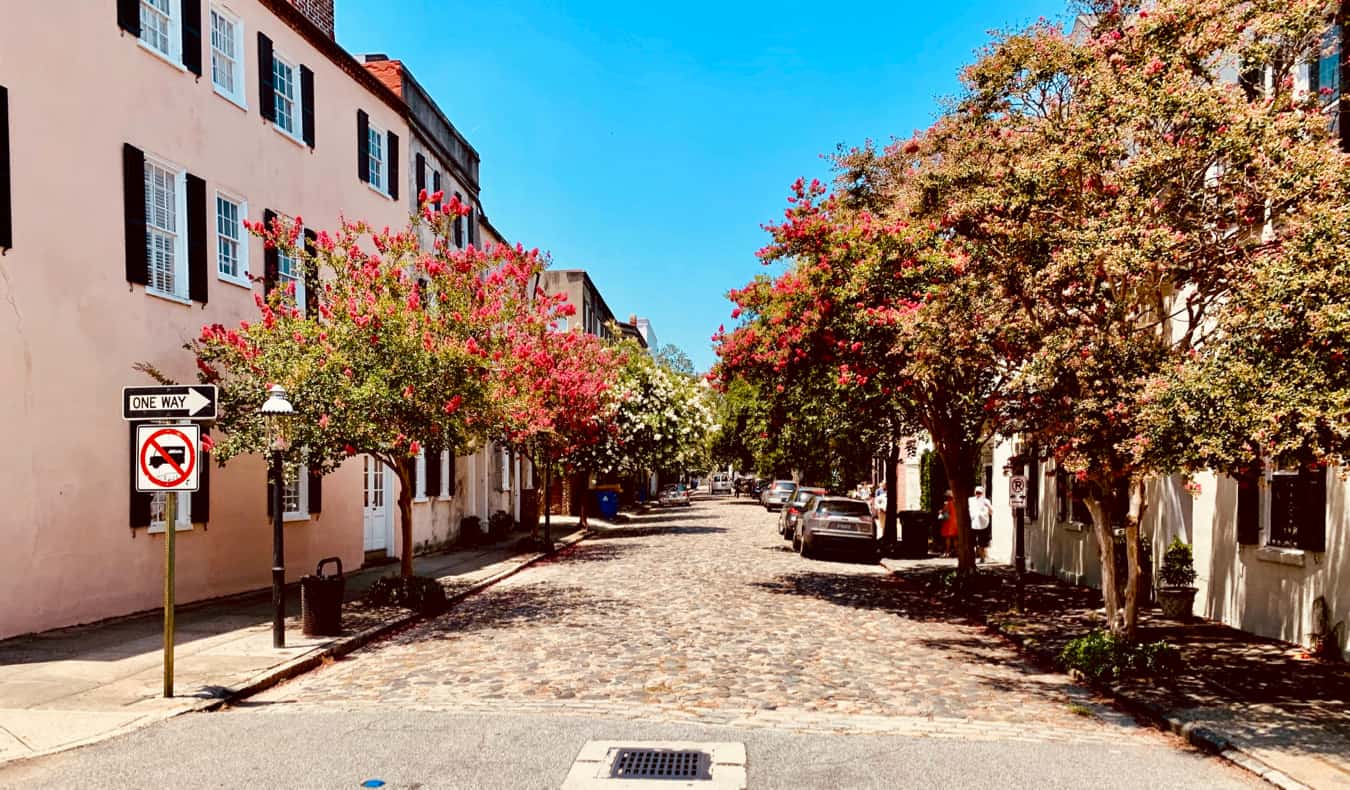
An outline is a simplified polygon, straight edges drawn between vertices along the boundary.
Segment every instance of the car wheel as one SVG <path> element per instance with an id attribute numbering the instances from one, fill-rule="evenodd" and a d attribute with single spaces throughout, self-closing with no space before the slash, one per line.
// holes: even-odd
<path id="1" fill-rule="evenodd" d="M 803 558 L 808 559 L 816 559 L 816 553 L 808 540 L 804 536 L 801 542 L 801 549 L 800 553 Z"/>
<path id="2" fill-rule="evenodd" d="M 802 553 L 802 543 L 799 533 L 794 532 L 792 536 L 792 547 L 794 552 Z"/>

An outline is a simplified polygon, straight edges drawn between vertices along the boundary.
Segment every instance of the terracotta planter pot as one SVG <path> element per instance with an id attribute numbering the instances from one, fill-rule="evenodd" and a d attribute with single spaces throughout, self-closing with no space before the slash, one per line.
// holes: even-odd
<path id="1" fill-rule="evenodd" d="M 1196 587 L 1160 587 L 1155 591 L 1164 616 L 1171 619 L 1188 620 L 1192 618 L 1194 601 L 1197 591 Z"/>

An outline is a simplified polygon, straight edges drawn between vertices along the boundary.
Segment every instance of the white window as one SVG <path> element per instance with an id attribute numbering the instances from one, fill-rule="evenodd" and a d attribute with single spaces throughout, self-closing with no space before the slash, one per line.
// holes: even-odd
<path id="1" fill-rule="evenodd" d="M 186 213 L 185 206 L 184 173 L 146 158 L 145 164 L 146 238 L 148 270 L 148 290 L 159 294 L 186 300 L 188 287 L 186 268 L 185 230 L 181 219 Z"/>
<path id="2" fill-rule="evenodd" d="M 415 493 L 415 499 L 421 501 L 427 500 L 426 482 L 427 468 L 427 461 L 425 450 L 421 450 L 417 455 L 415 467 L 416 472 Z"/>
<path id="3" fill-rule="evenodd" d="M 450 497 L 451 476 L 452 468 L 450 451 L 442 450 L 439 461 L 441 469 L 441 489 L 438 496 L 445 497 Z"/>
<path id="4" fill-rule="evenodd" d="M 368 129 L 368 180 L 370 185 L 379 191 L 387 194 L 388 190 L 385 180 L 384 149 L 385 133 L 372 124 Z"/>
<path id="5" fill-rule="evenodd" d="M 177 17 L 176 10 L 179 4 L 176 0 L 140 0 L 140 40 L 148 47 L 176 63 L 179 59 L 178 54 L 179 27 L 180 21 Z"/>
<path id="6" fill-rule="evenodd" d="M 308 468 L 302 464 L 290 465 L 287 471 L 287 478 L 282 493 L 282 504 L 283 520 L 300 520 L 309 518 L 308 507 Z"/>
<path id="7" fill-rule="evenodd" d="M 151 494 L 151 518 L 148 531 L 152 534 L 165 532 L 165 509 L 168 492 L 158 492 Z M 186 531 L 192 529 L 191 518 L 191 492 L 178 492 L 177 510 L 175 519 L 176 525 L 176 531 Z"/>
<path id="8" fill-rule="evenodd" d="M 292 137 L 297 137 L 295 113 L 296 107 L 296 67 L 274 54 L 273 59 L 274 113 L 274 122 L 277 128 Z"/>
<path id="9" fill-rule="evenodd" d="M 247 217 L 247 210 L 245 202 L 217 193 L 216 198 L 217 220 L 217 259 L 219 276 L 223 279 L 248 287 L 248 240 L 243 228 L 243 222 Z"/>
<path id="10" fill-rule="evenodd" d="M 213 85 L 219 94 L 242 106 L 245 100 L 243 64 L 243 24 L 238 18 L 218 7 L 212 7 L 210 13 L 211 69 Z"/>
<path id="11" fill-rule="evenodd" d="M 303 312 L 306 306 L 306 299 L 304 269 L 304 264 L 299 255 L 291 255 L 278 247 L 277 254 L 277 260 L 278 286 L 284 288 L 289 283 L 294 285 L 295 301 L 296 307 Z M 297 231 L 298 237 L 303 238 L 303 227 Z"/>
<path id="12" fill-rule="evenodd" d="M 507 491 L 511 490 L 511 455 L 508 451 L 501 447 L 495 448 L 499 458 L 499 483 L 498 487 L 499 491 Z"/>

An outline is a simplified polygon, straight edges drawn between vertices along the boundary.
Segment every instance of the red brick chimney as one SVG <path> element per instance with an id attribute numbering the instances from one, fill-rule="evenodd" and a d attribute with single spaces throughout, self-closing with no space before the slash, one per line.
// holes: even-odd
<path id="1" fill-rule="evenodd" d="M 335 0 L 290 0 L 290 2 L 315 24 L 332 38 L 335 38 L 335 13 L 334 6 Z"/>

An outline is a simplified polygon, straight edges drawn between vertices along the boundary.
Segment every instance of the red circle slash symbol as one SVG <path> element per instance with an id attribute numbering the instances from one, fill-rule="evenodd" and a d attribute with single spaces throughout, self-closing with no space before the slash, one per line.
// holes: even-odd
<path id="1" fill-rule="evenodd" d="M 170 488 L 181 484 L 187 480 L 195 467 L 196 459 L 196 450 L 188 436 L 179 430 L 168 428 L 152 433 L 142 446 L 139 459 L 142 471 L 148 480 L 155 485 Z M 181 448 L 175 443 L 170 443 L 167 450 L 160 438 L 169 436 L 176 437 L 182 441 Z"/>

